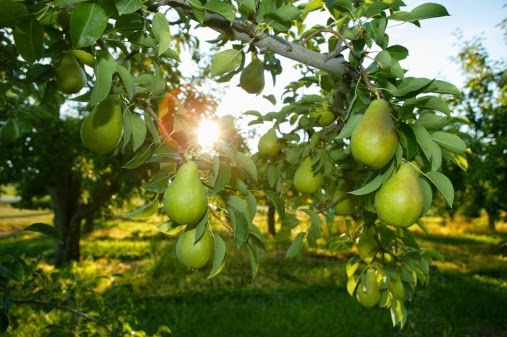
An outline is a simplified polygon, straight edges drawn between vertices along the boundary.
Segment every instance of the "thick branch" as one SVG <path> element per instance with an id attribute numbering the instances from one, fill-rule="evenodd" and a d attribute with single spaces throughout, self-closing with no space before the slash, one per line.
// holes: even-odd
<path id="1" fill-rule="evenodd" d="M 339 75 L 343 75 L 349 71 L 343 57 L 339 57 L 329 58 L 329 54 L 322 54 L 308 49 L 300 45 L 286 41 L 280 37 L 267 34 L 259 31 L 256 24 L 237 20 L 235 20 L 231 23 L 218 14 L 206 13 L 203 25 L 223 34 L 232 39 L 242 41 L 247 43 L 251 43 L 261 50 L 267 50 L 290 59 L 327 72 Z M 186 16 L 196 20 L 188 1 L 184 0 L 159 0 L 153 2 L 150 7 L 154 9 L 160 6 L 167 5 L 178 9 Z"/>

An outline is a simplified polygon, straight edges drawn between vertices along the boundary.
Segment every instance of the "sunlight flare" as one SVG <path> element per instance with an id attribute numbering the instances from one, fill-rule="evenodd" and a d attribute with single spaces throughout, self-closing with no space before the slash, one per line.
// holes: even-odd
<path id="1" fill-rule="evenodd" d="M 198 142 L 201 147 L 204 151 L 208 151 L 212 149 L 215 143 L 220 137 L 220 130 L 218 125 L 216 121 L 205 119 L 203 119 L 200 124 L 197 130 Z"/>

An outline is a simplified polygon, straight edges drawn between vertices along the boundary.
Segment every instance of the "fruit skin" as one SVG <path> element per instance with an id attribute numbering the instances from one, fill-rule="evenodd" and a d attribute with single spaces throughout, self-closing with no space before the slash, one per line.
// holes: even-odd
<path id="1" fill-rule="evenodd" d="M 193 225 L 199 222 L 206 212 L 208 205 L 207 192 L 200 180 L 199 175 L 198 168 L 195 162 L 187 162 L 179 168 L 173 181 L 166 189 L 164 195 L 164 206 L 167 214 L 175 223 L 182 224 Z"/>
<path id="2" fill-rule="evenodd" d="M 375 306 L 379 303 L 381 296 L 380 287 L 377 281 L 377 277 L 375 271 L 371 268 L 366 271 L 365 283 L 361 282 L 358 286 L 356 294 L 357 299 L 359 303 L 363 306 L 367 308 L 371 308 Z"/>
<path id="3" fill-rule="evenodd" d="M 83 144 L 89 149 L 100 154 L 104 154 L 110 152 L 117 147 L 121 139 L 123 131 L 123 125 L 121 105 L 115 97 L 110 97 L 97 105 L 96 109 L 91 112 L 83 121 L 81 127 L 81 139 Z"/>
<path id="4" fill-rule="evenodd" d="M 388 287 L 392 294 L 397 299 L 401 301 L 405 301 L 406 299 L 406 293 L 404 287 L 402 279 L 401 281 L 401 276 L 398 275 L 398 277 L 395 281 L 390 283 Z"/>
<path id="5" fill-rule="evenodd" d="M 335 116 L 331 110 L 326 106 L 317 109 L 311 112 L 310 115 L 315 118 L 317 118 L 318 123 L 322 126 L 327 126 L 331 124 L 335 119 Z"/>
<path id="6" fill-rule="evenodd" d="M 321 176 L 318 172 L 315 176 L 312 171 L 313 160 L 308 156 L 299 167 L 296 171 L 294 176 L 293 183 L 295 188 L 300 192 L 309 193 L 313 193 L 317 192 L 320 188 L 321 184 Z"/>
<path id="7" fill-rule="evenodd" d="M 389 103 L 382 99 L 376 99 L 370 103 L 363 116 L 354 130 L 351 139 L 351 151 L 355 160 L 372 168 L 377 169 L 381 168 L 392 159 L 395 153 L 398 141 L 394 122 L 391 116 L 391 109 Z"/>
<path id="8" fill-rule="evenodd" d="M 96 61 L 93 55 L 83 50 L 72 50 L 71 53 L 79 60 L 83 63 L 91 67 L 94 67 L 96 63 Z"/>
<path id="9" fill-rule="evenodd" d="M 372 262 L 378 250 L 378 245 L 376 240 L 374 236 L 375 234 L 374 228 L 372 227 L 369 228 L 363 227 L 355 243 L 358 251 L 359 255 L 364 262 L 368 264 Z"/>
<path id="10" fill-rule="evenodd" d="M 275 156 L 280 152 L 280 148 L 281 148 L 277 138 L 275 128 L 272 128 L 265 134 L 259 139 L 258 148 L 258 150 L 261 155 L 268 156 Z"/>
<path id="11" fill-rule="evenodd" d="M 256 94 L 261 93 L 263 89 L 265 84 L 263 63 L 258 59 L 254 58 L 251 63 L 244 68 L 241 74 L 240 79 L 240 87 L 250 94 Z"/>
<path id="12" fill-rule="evenodd" d="M 80 91 L 86 84 L 86 76 L 83 70 L 74 56 L 70 54 L 65 54 L 62 59 L 56 70 L 56 80 L 57 86 L 62 93 L 71 94 L 76 93 Z"/>
<path id="13" fill-rule="evenodd" d="M 422 214 L 424 198 L 423 191 L 420 184 L 417 171 L 408 163 L 402 163 L 398 170 L 390 177 L 376 193 L 374 203 L 376 212 L 380 220 L 392 226 L 405 227 L 411 226 Z"/>
<path id="14" fill-rule="evenodd" d="M 210 259 L 213 252 L 214 243 L 213 238 L 209 231 L 210 230 L 205 230 L 199 241 L 194 246 L 194 241 L 196 229 L 192 229 L 181 234 L 176 243 L 176 255 L 179 262 L 188 267 L 197 269 L 205 266 Z"/>
<path id="15" fill-rule="evenodd" d="M 349 194 L 347 198 L 336 204 L 335 209 L 335 215 L 350 215 L 354 214 L 355 206 L 355 201 L 353 196 Z M 339 198 L 343 195 L 347 193 L 349 190 L 348 186 L 343 183 L 339 185 L 339 186 L 335 192 L 335 198 Z"/>

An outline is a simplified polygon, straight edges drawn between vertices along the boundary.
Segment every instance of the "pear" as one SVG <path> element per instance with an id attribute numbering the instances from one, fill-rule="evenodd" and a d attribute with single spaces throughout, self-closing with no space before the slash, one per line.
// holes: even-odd
<path id="1" fill-rule="evenodd" d="M 17 123 L 13 118 L 9 118 L 6 122 L 0 129 L 0 137 L 1 141 L 7 143 L 11 143 L 15 141 L 19 138 L 21 134 Z"/>
<path id="2" fill-rule="evenodd" d="M 164 192 L 164 205 L 167 215 L 175 222 L 179 224 L 195 225 L 205 214 L 208 206 L 207 191 L 200 180 L 198 168 L 195 162 L 187 162 L 179 168 L 174 179 Z"/>
<path id="3" fill-rule="evenodd" d="M 355 202 L 355 201 L 353 196 L 349 194 L 349 196 L 345 199 L 336 204 L 335 209 L 335 214 L 338 215 L 350 215 L 354 214 Z M 335 200 L 336 200 L 341 197 L 345 194 L 350 190 L 347 185 L 348 184 L 343 183 L 338 186 L 338 187 L 335 192 Z"/>
<path id="4" fill-rule="evenodd" d="M 277 138 L 275 128 L 272 128 L 265 134 L 259 139 L 258 148 L 258 150 L 261 155 L 268 156 L 276 156 L 280 151 L 280 145 Z"/>
<path id="5" fill-rule="evenodd" d="M 315 193 L 320 189 L 321 183 L 321 177 L 320 173 L 314 174 L 312 171 L 313 160 L 308 156 L 298 168 L 295 173 L 293 181 L 294 187 L 300 192 L 311 193 Z"/>
<path id="6" fill-rule="evenodd" d="M 402 163 L 398 170 L 389 178 L 377 192 L 375 196 L 375 209 L 379 219 L 387 224 L 400 227 L 409 227 L 421 216 L 423 208 L 424 198 L 423 191 L 419 181 L 418 172 L 408 163 Z"/>
<path id="7" fill-rule="evenodd" d="M 76 93 L 80 91 L 86 84 L 86 76 L 83 70 L 74 56 L 70 54 L 65 54 L 62 59 L 56 70 L 56 80 L 57 86 L 63 93 L 70 94 Z"/>
<path id="8" fill-rule="evenodd" d="M 363 116 L 354 130 L 351 139 L 351 151 L 355 160 L 372 168 L 377 169 L 381 168 L 391 160 L 395 153 L 398 141 L 394 122 L 391 116 L 391 109 L 389 103 L 382 99 L 376 99 L 370 103 Z"/>
<path id="9" fill-rule="evenodd" d="M 397 299 L 401 301 L 405 301 L 407 299 L 406 292 L 401 277 L 402 276 L 398 274 L 396 280 L 390 282 L 388 288 L 392 295 Z"/>
<path id="10" fill-rule="evenodd" d="M 320 126 L 327 126 L 331 124 L 335 119 L 336 118 L 333 112 L 331 111 L 329 106 L 325 105 L 313 111 L 309 114 L 313 117 L 316 118 Z"/>
<path id="11" fill-rule="evenodd" d="M 86 117 L 85 117 L 82 123 L 80 132 L 82 143 L 89 149 L 100 154 L 104 154 L 110 152 L 117 147 L 121 139 L 123 131 L 123 119 L 121 105 L 116 98 L 110 97 L 98 104 L 99 105 Z"/>
<path id="12" fill-rule="evenodd" d="M 363 227 L 355 243 L 358 251 L 359 255 L 364 262 L 368 264 L 372 262 L 379 248 L 376 240 L 374 236 L 375 234 L 374 228 L 372 227 L 369 228 Z"/>
<path id="13" fill-rule="evenodd" d="M 377 281 L 377 276 L 375 271 L 371 268 L 366 271 L 365 282 L 361 282 L 358 286 L 356 295 L 358 302 L 362 305 L 367 308 L 371 308 L 378 304 L 381 298 L 380 287 Z"/>
<path id="14" fill-rule="evenodd" d="M 263 63 L 258 59 L 254 58 L 251 63 L 244 68 L 241 74 L 240 79 L 240 87 L 250 94 L 256 94 L 261 93 L 263 89 L 265 84 Z"/>
<path id="15" fill-rule="evenodd" d="M 176 248 L 176 255 L 178 260 L 184 265 L 190 268 L 196 269 L 204 267 L 210 259 L 213 252 L 214 240 L 210 232 L 206 229 L 200 239 L 194 244 L 196 229 L 192 229 L 181 234 L 177 241 Z"/>

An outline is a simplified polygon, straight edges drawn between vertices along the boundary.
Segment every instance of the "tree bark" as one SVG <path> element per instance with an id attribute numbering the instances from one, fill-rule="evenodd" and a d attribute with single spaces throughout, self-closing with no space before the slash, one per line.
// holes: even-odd
<path id="1" fill-rule="evenodd" d="M 496 210 L 486 209 L 486 212 L 488 216 L 488 228 L 490 232 L 495 232 L 496 230 L 495 220 L 497 215 Z"/>
<path id="2" fill-rule="evenodd" d="M 273 205 L 269 204 L 268 205 L 268 211 L 267 215 L 268 229 L 269 234 L 273 235 L 273 237 L 276 233 L 275 222 L 275 209 Z"/>

